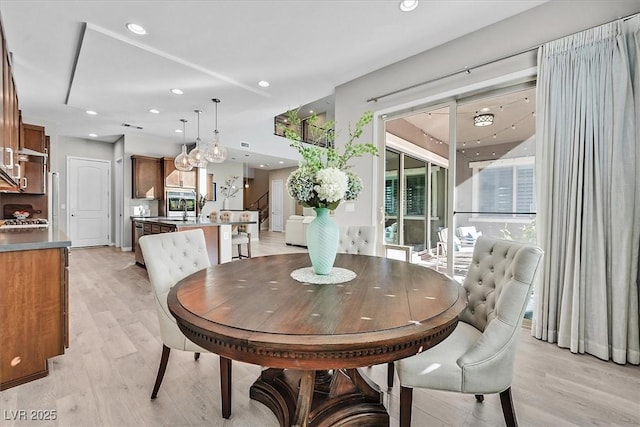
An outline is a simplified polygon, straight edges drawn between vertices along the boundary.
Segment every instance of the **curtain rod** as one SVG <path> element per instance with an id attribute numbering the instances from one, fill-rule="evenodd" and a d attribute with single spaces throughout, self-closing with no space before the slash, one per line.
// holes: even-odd
<path id="1" fill-rule="evenodd" d="M 366 102 L 376 102 L 381 99 L 425 85 L 430 83 L 451 77 L 463 73 L 470 74 L 472 70 L 511 58 L 523 54 L 537 50 L 540 46 L 554 40 L 550 40 L 550 41 L 507 55 L 488 61 L 470 67 L 466 66 L 462 69 L 442 76 L 418 83 L 399 89 L 367 99 Z M 581 32 L 620 20 L 625 21 L 639 15 L 640 13 L 635 13 L 625 17 L 612 20 L 580 31 Z"/>

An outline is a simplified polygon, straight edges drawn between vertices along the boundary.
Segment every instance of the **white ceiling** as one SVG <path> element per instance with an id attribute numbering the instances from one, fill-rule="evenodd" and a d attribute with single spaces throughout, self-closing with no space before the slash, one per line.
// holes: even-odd
<path id="1" fill-rule="evenodd" d="M 200 127 L 202 140 L 208 139 L 214 128 L 214 106 L 210 98 L 219 98 L 218 127 L 223 142 L 225 133 L 242 134 L 242 130 L 288 110 L 331 95 L 336 86 L 373 71 L 541 4 L 542 0 L 423 1 L 413 13 L 400 12 L 397 0 L 332 0 L 156 1 L 57 1 L 1 0 L 0 11 L 12 57 L 22 115 L 57 123 L 58 135 L 90 139 L 88 133 L 97 133 L 99 141 L 114 142 L 123 134 L 134 132 L 178 142 L 183 138 L 174 130 L 182 127 L 178 119 L 187 118 L 187 139 L 193 141 L 197 134 L 195 109 L 203 110 Z M 253 168 L 268 160 L 272 169 L 284 167 L 272 158 L 260 156 L 269 150 L 256 148 L 260 152 L 251 154 Z M 147 35 L 137 36 L 124 27 L 130 21 L 146 27 Z M 261 89 L 256 83 L 260 80 L 270 81 L 271 87 Z M 142 126 L 142 130 L 121 127 L 122 122 Z M 185 95 L 173 95 L 169 90 L 178 87 Z M 89 109 L 97 111 L 98 116 L 89 116 L 84 112 Z M 230 156 L 244 157 L 246 152 L 232 152 Z M 160 114 L 148 113 L 151 108 L 159 109 Z"/>

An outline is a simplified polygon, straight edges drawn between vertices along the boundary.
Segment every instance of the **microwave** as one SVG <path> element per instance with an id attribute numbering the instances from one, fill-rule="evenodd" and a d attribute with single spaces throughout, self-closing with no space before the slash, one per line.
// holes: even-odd
<path id="1" fill-rule="evenodd" d="M 167 190 L 165 195 L 166 205 L 166 215 L 169 217 L 183 217 L 186 208 L 187 217 L 196 217 L 196 196 L 195 191 L 183 190 Z"/>

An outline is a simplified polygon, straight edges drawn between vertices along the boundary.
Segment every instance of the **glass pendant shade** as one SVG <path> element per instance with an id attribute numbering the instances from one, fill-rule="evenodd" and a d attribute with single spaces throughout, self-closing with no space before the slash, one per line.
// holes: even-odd
<path id="1" fill-rule="evenodd" d="M 174 159 L 174 164 L 175 168 L 179 171 L 184 171 L 184 172 L 192 170 L 193 166 L 189 162 L 189 158 L 187 152 L 187 148 L 185 142 L 186 119 L 179 119 L 182 123 L 183 127 L 183 141 L 182 150 L 180 154 Z"/>
<path id="2" fill-rule="evenodd" d="M 189 164 L 193 167 L 204 168 L 207 166 L 207 160 L 205 159 L 204 152 L 201 148 L 201 142 L 199 134 L 199 118 L 202 111 L 200 110 L 193 111 L 197 114 L 198 118 L 198 134 L 195 147 L 189 152 L 188 159 Z"/>
<path id="3" fill-rule="evenodd" d="M 221 145 L 219 141 L 219 132 L 217 128 L 217 107 L 220 102 L 220 99 L 215 98 L 211 100 L 215 105 L 215 124 L 214 137 L 213 141 L 208 144 L 205 153 L 206 160 L 213 163 L 221 163 L 225 161 L 227 157 L 227 152 L 226 148 Z"/>
<path id="4" fill-rule="evenodd" d="M 200 141 L 199 137 L 196 141 L 196 145 L 189 153 L 188 158 L 189 164 L 193 167 L 203 168 L 207 166 L 207 160 L 206 160 L 203 152 L 200 147 Z"/>
<path id="5" fill-rule="evenodd" d="M 214 138 L 207 148 L 205 155 L 207 161 L 214 163 L 221 163 L 225 161 L 227 157 L 227 151 L 225 147 L 219 144 L 219 134 L 216 129 L 214 132 Z"/>
<path id="6" fill-rule="evenodd" d="M 183 144 L 181 153 L 175 158 L 174 163 L 176 169 L 180 171 L 189 171 L 193 169 L 193 166 L 190 164 L 186 144 Z"/>

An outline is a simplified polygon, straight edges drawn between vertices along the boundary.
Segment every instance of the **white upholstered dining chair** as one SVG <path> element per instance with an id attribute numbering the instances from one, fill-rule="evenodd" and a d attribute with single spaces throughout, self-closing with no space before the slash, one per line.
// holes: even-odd
<path id="1" fill-rule="evenodd" d="M 478 402 L 483 402 L 484 394 L 499 393 L 504 416 L 507 426 L 517 426 L 511 393 L 514 362 L 519 331 L 536 272 L 543 253 L 538 247 L 482 236 L 476 241 L 471 264 L 463 285 L 468 296 L 468 306 L 462 314 L 454 332 L 439 344 L 418 354 L 395 362 L 401 387 L 400 396 L 400 427 L 410 427 L 413 388 L 422 388 L 474 394 Z"/>
<path id="2" fill-rule="evenodd" d="M 170 313 L 167 303 L 167 297 L 171 288 L 179 281 L 187 276 L 210 266 L 204 234 L 201 228 L 187 231 L 155 234 L 142 236 L 139 240 L 153 292 L 163 346 L 161 360 L 151 398 L 155 399 L 163 379 L 171 349 L 194 352 L 194 358 L 198 360 L 201 352 L 208 352 L 185 337 L 178 327 L 175 319 Z M 221 389 L 222 401 L 222 414 L 224 418 L 229 418 L 231 411 L 231 361 L 220 356 Z"/>
<path id="3" fill-rule="evenodd" d="M 369 255 L 376 255 L 376 242 L 375 227 L 371 226 L 342 226 L 340 229 L 338 251 L 338 253 Z"/>

